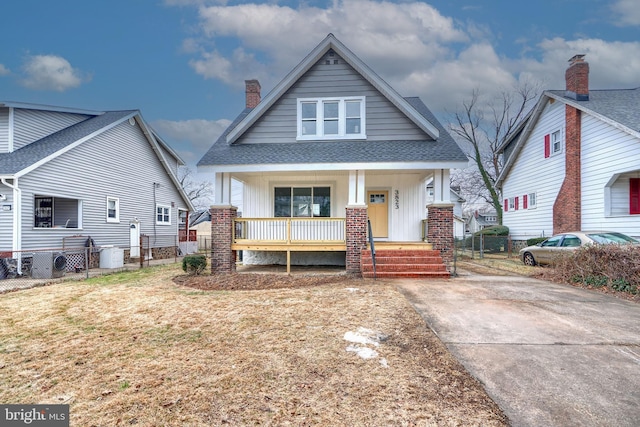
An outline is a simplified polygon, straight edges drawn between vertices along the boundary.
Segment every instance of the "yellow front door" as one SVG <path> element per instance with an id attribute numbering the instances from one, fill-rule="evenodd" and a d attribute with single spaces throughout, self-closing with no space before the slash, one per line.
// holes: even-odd
<path id="1" fill-rule="evenodd" d="M 368 207 L 368 216 L 371 223 L 373 238 L 388 238 L 388 191 L 367 191 Z"/>

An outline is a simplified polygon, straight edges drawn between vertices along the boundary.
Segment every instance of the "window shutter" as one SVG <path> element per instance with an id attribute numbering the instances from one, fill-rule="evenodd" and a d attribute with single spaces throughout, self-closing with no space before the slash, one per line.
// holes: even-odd
<path id="1" fill-rule="evenodd" d="M 523 195 L 523 209 L 528 209 L 528 195 L 524 194 L 526 195 Z"/>
<path id="2" fill-rule="evenodd" d="M 630 214 L 640 214 L 640 178 L 630 178 Z"/>
<path id="3" fill-rule="evenodd" d="M 550 135 L 548 134 L 544 136 L 544 157 L 546 158 L 550 157 Z"/>
<path id="4" fill-rule="evenodd" d="M 504 203 L 503 207 L 505 212 L 509 211 L 508 210 L 508 199 L 504 199 Z"/>
<path id="5" fill-rule="evenodd" d="M 514 199 L 514 210 L 518 210 L 519 208 L 519 198 L 517 195 Z"/>

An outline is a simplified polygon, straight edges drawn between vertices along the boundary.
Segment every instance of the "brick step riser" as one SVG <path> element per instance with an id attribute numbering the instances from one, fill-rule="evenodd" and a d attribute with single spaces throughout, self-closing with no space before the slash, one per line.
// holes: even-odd
<path id="1" fill-rule="evenodd" d="M 376 257 L 387 256 L 428 256 L 432 257 L 441 255 L 439 251 L 435 250 L 376 250 Z M 363 250 L 360 254 L 364 257 L 371 257 L 371 250 Z"/>
<path id="2" fill-rule="evenodd" d="M 376 271 L 381 272 L 431 272 L 446 271 L 446 266 L 443 264 L 430 264 L 426 265 L 422 264 L 392 264 L 394 265 L 384 264 L 380 265 L 376 264 Z M 373 265 L 369 264 L 365 264 L 361 266 L 361 271 L 373 271 Z"/>
<path id="3" fill-rule="evenodd" d="M 443 262 L 442 257 L 380 257 L 376 256 L 376 263 L 379 264 L 439 264 Z M 362 257 L 362 263 L 372 263 L 372 260 L 369 256 L 368 258 Z"/>
<path id="4" fill-rule="evenodd" d="M 415 272 L 411 273 L 387 272 L 376 272 L 376 278 L 420 278 L 426 279 L 441 278 L 446 279 L 450 278 L 450 274 L 447 272 L 431 272 L 419 273 Z M 373 271 L 369 272 L 363 272 L 362 275 L 363 278 L 373 278 L 374 276 Z"/>

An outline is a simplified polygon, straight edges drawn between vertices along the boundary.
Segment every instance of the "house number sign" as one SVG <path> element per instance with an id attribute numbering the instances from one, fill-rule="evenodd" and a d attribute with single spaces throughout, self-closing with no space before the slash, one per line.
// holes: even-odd
<path id="1" fill-rule="evenodd" d="M 400 201 L 399 190 L 395 189 L 397 190 L 394 190 L 394 205 L 395 209 L 399 209 Z"/>

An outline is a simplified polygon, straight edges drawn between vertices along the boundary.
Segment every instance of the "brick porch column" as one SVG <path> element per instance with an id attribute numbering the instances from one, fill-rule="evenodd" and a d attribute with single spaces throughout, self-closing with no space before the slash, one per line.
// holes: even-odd
<path id="1" fill-rule="evenodd" d="M 367 240 L 367 206 L 359 207 L 346 207 L 346 273 L 361 275 L 361 256 L 362 250 L 366 248 Z"/>
<path id="2" fill-rule="evenodd" d="M 427 241 L 433 245 L 434 250 L 440 251 L 443 261 L 448 264 L 453 261 L 454 247 L 454 227 L 453 204 L 432 204 L 427 207 L 428 213 L 427 224 L 428 228 L 427 235 Z"/>
<path id="3" fill-rule="evenodd" d="M 213 206 L 210 208 L 211 220 L 211 235 L 212 239 L 211 252 L 211 273 L 233 273 L 236 269 L 236 252 L 231 249 L 233 233 L 233 221 L 237 216 L 237 207 L 231 206 Z"/>

